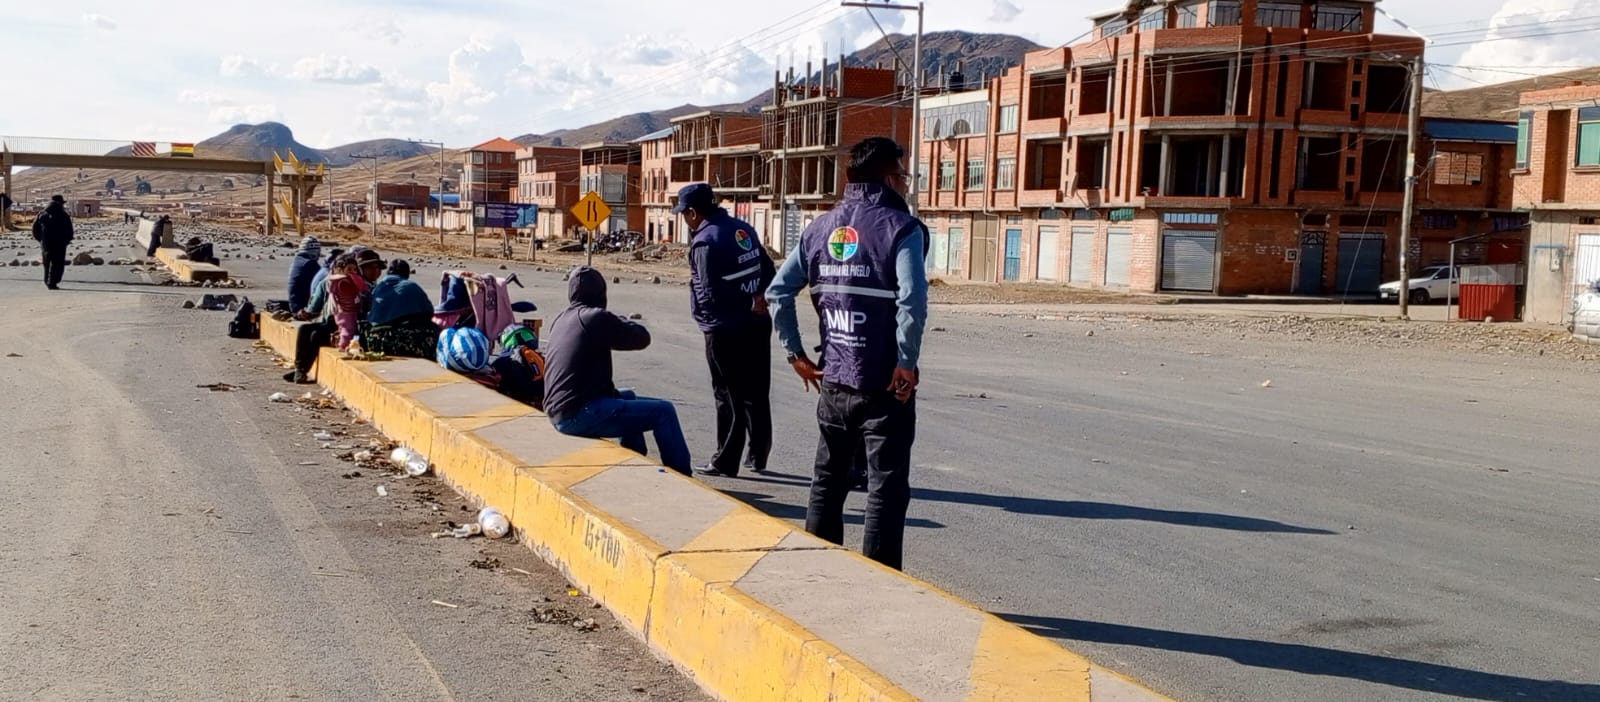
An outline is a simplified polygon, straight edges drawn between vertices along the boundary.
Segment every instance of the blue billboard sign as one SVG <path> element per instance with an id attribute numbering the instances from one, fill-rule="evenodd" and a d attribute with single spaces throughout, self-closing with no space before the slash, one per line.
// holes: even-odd
<path id="1" fill-rule="evenodd" d="M 530 228 L 535 226 L 537 221 L 537 207 L 531 204 L 513 203 L 480 203 L 474 207 L 474 217 L 476 226 L 503 228 Z"/>

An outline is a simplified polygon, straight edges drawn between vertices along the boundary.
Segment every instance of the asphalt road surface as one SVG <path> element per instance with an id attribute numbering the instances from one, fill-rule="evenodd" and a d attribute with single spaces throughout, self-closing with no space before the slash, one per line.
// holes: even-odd
<path id="1" fill-rule="evenodd" d="M 1593 542 L 1600 529 L 1600 474 L 1590 433 L 1600 374 L 1583 362 L 1312 344 L 1302 340 L 1233 336 L 1177 323 L 1004 319 L 943 308 L 936 310 L 924 352 L 907 563 L 910 572 L 1185 701 L 1374 700 L 1600 700 L 1600 556 Z M 713 421 L 702 339 L 689 320 L 686 288 L 626 276 L 610 293 L 614 310 L 640 313 L 656 339 L 648 352 L 618 355 L 619 383 L 677 402 L 697 461 L 710 456 Z M 774 352 L 775 474 L 713 484 L 780 518 L 801 519 L 815 442 L 814 403 Z M 560 276 L 514 265 L 548 320 L 565 304 Z M 263 297 L 280 287 L 286 262 L 230 263 L 255 279 Z M 861 496 L 852 497 L 850 543 L 859 544 Z M 424 262 L 417 277 L 432 289 L 438 267 Z"/>
<path id="2" fill-rule="evenodd" d="M 431 479 L 399 480 L 381 470 L 355 470 L 309 436 L 322 428 L 341 433 L 340 441 L 363 442 L 365 428 L 336 411 L 265 401 L 284 386 L 269 354 L 224 336 L 229 313 L 179 310 L 191 292 L 149 286 L 125 268 L 69 268 L 63 291 L 45 291 L 40 268 L 0 268 L 0 512 L 7 533 L 0 548 L 0 700 L 242 699 L 265 700 L 705 700 L 695 686 L 661 661 L 524 548 L 509 543 L 428 538 L 443 520 L 472 521 L 473 515 L 449 488 Z M 221 393 L 195 387 L 214 382 L 243 387 Z"/>

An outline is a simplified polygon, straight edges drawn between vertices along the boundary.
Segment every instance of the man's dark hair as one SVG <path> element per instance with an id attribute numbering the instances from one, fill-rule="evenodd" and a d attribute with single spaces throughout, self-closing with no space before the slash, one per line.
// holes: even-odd
<path id="1" fill-rule="evenodd" d="M 880 182 L 900 168 L 899 164 L 905 155 L 904 149 L 893 140 L 885 137 L 871 137 L 858 143 L 851 148 L 851 160 L 847 172 L 847 180 L 852 183 Z"/>

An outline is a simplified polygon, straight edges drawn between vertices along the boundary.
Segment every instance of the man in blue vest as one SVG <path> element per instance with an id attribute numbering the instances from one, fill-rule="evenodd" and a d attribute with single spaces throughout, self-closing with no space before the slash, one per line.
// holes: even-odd
<path id="1" fill-rule="evenodd" d="M 901 568 L 906 513 L 910 498 L 910 452 L 915 432 L 915 392 L 919 381 L 917 369 L 927 313 L 927 282 L 924 265 L 927 235 L 924 224 L 911 214 L 903 195 L 907 187 L 903 148 L 890 139 L 874 136 L 852 147 L 845 195 L 833 210 L 814 221 L 778 272 L 767 293 L 780 341 L 788 353 L 788 360 L 808 389 L 819 389 L 818 417 L 820 436 L 806 522 L 807 531 L 829 542 L 843 542 L 843 505 L 849 490 L 849 472 L 857 449 L 864 446 L 869 478 L 863 554 L 891 568 Z M 795 297 L 808 286 L 824 333 L 820 367 L 806 356 L 795 309 Z"/>
<path id="2" fill-rule="evenodd" d="M 740 469 L 740 455 L 749 447 L 742 466 L 756 472 L 765 472 L 772 441 L 772 427 L 770 401 L 772 325 L 764 295 L 774 273 L 774 265 L 751 225 L 729 215 L 719 204 L 713 189 L 706 183 L 694 183 L 681 188 L 673 213 L 682 215 L 691 235 L 690 261 L 693 316 L 703 333 L 716 409 L 717 448 L 708 464 L 694 469 L 700 474 L 736 478 Z"/>

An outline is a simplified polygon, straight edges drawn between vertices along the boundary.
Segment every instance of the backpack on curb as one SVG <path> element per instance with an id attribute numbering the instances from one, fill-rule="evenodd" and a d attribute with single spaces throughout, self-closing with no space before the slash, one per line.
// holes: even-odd
<path id="1" fill-rule="evenodd" d="M 235 317 L 229 324 L 228 337 L 239 339 L 260 339 L 259 316 L 252 302 L 245 301 L 241 305 Z"/>

